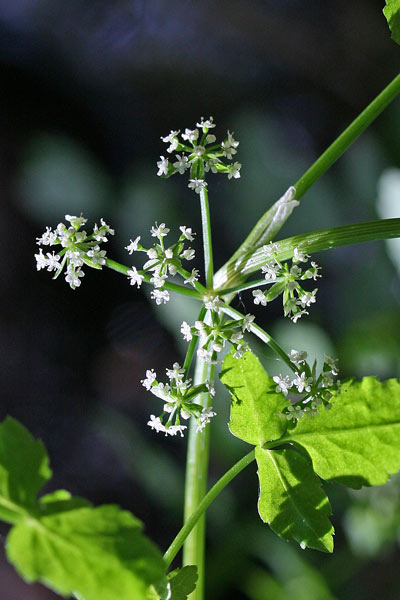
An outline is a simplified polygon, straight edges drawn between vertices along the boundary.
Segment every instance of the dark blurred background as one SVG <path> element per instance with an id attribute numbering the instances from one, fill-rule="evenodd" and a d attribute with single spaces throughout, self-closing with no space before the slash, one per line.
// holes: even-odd
<path id="1" fill-rule="evenodd" d="M 301 175 L 317 156 L 398 72 L 399 48 L 390 39 L 380 0 L 279 0 L 161 1 L 0 0 L 0 272 L 3 283 L 0 293 L 1 418 L 9 414 L 21 420 L 48 447 L 54 474 L 49 490 L 63 487 L 96 503 L 117 502 L 143 520 L 149 535 L 165 550 L 181 524 L 185 440 L 160 438 L 145 427 L 149 414 L 159 409 L 159 402 L 139 385 L 147 367 L 162 371 L 185 352 L 178 325 L 193 318 L 193 308 L 175 300 L 160 309 L 121 276 L 108 270 L 87 272 L 80 289 L 72 291 L 61 277 L 53 283 L 48 273 L 35 271 L 35 239 L 47 225 L 56 226 L 66 213 L 86 215 L 92 222 L 104 217 L 117 231 L 107 248 L 109 256 L 127 265 L 133 262 L 122 248 L 140 233 L 147 242 L 153 221 L 166 222 L 173 232 L 182 223 L 200 232 L 199 206 L 184 177 L 165 180 L 156 177 L 156 162 L 166 148 L 159 138 L 173 129 L 193 128 L 200 116 L 214 115 L 219 138 L 229 128 L 241 142 L 237 158 L 243 164 L 241 180 L 212 176 L 209 185 L 217 268 L 225 262 L 264 211 Z M 327 484 L 334 511 L 336 552 L 331 556 L 301 550 L 276 538 L 257 517 L 257 479 L 253 464 L 221 496 L 209 511 L 208 598 L 250 600 L 399 599 L 400 481 L 396 477 L 385 487 L 355 492 Z M 341 376 L 374 374 L 381 378 L 400 376 L 399 245 L 378 242 L 321 253 L 313 257 L 324 267 L 316 307 L 296 325 L 282 319 L 280 303 L 256 312 L 257 318 L 286 348 L 306 348 L 311 356 L 327 353 L 340 357 Z M 306 195 L 279 237 L 352 222 L 400 215 L 400 100 L 389 108 L 338 163 Z M 227 433 L 229 398 L 219 387 L 213 431 L 210 484 L 241 456 L 247 447 Z M 5 526 L 1 531 L 0 600 L 44 600 L 56 597 L 42 586 L 24 584 L 4 559 Z M 256 351 L 271 375 L 282 367 L 262 345 Z M 250 293 L 241 297 L 248 311 L 255 312 Z"/>

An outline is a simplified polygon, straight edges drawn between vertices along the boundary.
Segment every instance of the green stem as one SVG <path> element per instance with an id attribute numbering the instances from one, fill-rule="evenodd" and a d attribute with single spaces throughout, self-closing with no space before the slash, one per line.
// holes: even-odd
<path id="1" fill-rule="evenodd" d="M 227 485 L 247 466 L 255 459 L 255 451 L 254 449 L 241 459 L 219 479 L 217 483 L 212 487 L 199 504 L 186 520 L 184 525 L 179 532 L 164 555 L 164 560 L 168 568 L 177 554 L 193 528 L 202 516 L 212 502 Z"/>
<path id="2" fill-rule="evenodd" d="M 273 338 L 259 326 L 254 323 L 250 323 L 250 331 L 270 347 L 287 365 L 293 372 L 297 372 L 298 370 L 292 362 L 287 354 Z M 245 316 L 240 312 L 225 304 L 226 305 L 221 306 L 221 310 L 226 314 L 236 320 L 241 320 Z"/>
<path id="3" fill-rule="evenodd" d="M 203 237 L 206 282 L 206 286 L 211 290 L 213 286 L 213 274 L 214 276 L 212 247 L 211 228 L 210 215 L 208 199 L 208 193 L 206 188 L 201 189 L 200 197 L 201 213 Z"/>
<path id="4" fill-rule="evenodd" d="M 278 260 L 283 261 L 291 258 L 296 247 L 307 253 L 311 253 L 352 244 L 396 238 L 400 237 L 400 218 L 395 218 L 340 226 L 299 235 L 276 242 L 278 248 L 277 255 Z M 265 256 L 261 248 L 247 257 L 243 262 L 243 266 L 239 271 L 227 270 L 226 286 L 231 281 L 238 278 L 238 273 L 244 281 L 251 274 L 259 270 L 265 263 Z"/>
<path id="5" fill-rule="evenodd" d="M 397 75 L 392 81 L 362 112 L 325 151 L 314 163 L 300 178 L 294 185 L 296 189 L 296 199 L 298 199 L 312 186 L 317 179 L 329 169 L 332 165 L 345 151 L 368 127 L 394 99 L 400 92 L 400 75 Z"/>
<path id="6" fill-rule="evenodd" d="M 187 454 L 185 489 L 184 518 L 184 524 L 199 506 L 205 495 L 207 486 L 210 434 L 210 429 L 208 425 L 202 432 L 197 432 L 197 424 L 195 419 L 190 420 Z M 203 515 L 198 521 L 195 528 L 185 542 L 183 556 L 183 565 L 197 565 L 198 573 L 198 581 L 196 589 L 190 596 L 190 600 L 203 600 L 204 596 L 205 556 L 205 519 Z M 212 379 L 214 366 L 197 359 L 194 384 L 199 384 Z M 198 403 L 205 407 L 209 406 L 209 393 L 202 393 L 198 399 Z"/>
<path id="7" fill-rule="evenodd" d="M 191 365 L 194 353 L 198 340 L 198 336 L 193 336 L 191 340 L 190 340 L 183 367 L 185 370 L 185 375 L 184 379 L 186 379 Z M 203 306 L 198 316 L 197 321 L 203 321 L 204 318 L 207 311 L 207 309 Z"/>
<path id="8" fill-rule="evenodd" d="M 202 301 L 203 297 L 197 290 L 180 285 L 168 282 L 165 282 L 163 289 L 178 293 L 198 299 Z M 121 264 L 111 259 L 106 259 L 106 266 L 115 271 L 122 274 L 127 276 L 128 272 L 131 268 Z M 144 276 L 144 280 L 146 283 L 150 283 L 151 275 L 147 274 L 140 270 L 138 272 Z"/>

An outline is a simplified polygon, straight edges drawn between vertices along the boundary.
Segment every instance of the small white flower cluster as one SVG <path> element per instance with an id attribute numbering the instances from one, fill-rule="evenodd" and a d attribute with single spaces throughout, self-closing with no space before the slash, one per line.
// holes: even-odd
<path id="1" fill-rule="evenodd" d="M 234 350 L 233 356 L 239 360 L 249 348 L 243 340 L 244 331 L 250 331 L 250 326 L 254 319 L 254 315 L 248 314 L 241 320 L 228 320 L 222 321 L 216 325 L 209 325 L 201 321 L 196 321 L 192 328 L 185 320 L 181 326 L 181 332 L 185 341 L 191 341 L 194 335 L 199 337 L 199 347 L 197 351 L 197 356 L 207 363 L 214 364 L 218 364 L 217 355 L 224 349 L 226 341 L 230 343 Z"/>
<path id="2" fill-rule="evenodd" d="M 170 383 L 158 383 L 156 372 L 152 369 L 146 371 L 146 378 L 140 381 L 144 387 L 164 402 L 163 410 L 162 414 L 158 417 L 151 415 L 148 425 L 157 432 L 162 432 L 166 435 L 175 436 L 178 432 L 183 438 L 183 433 L 187 426 L 181 424 L 181 419 L 187 420 L 191 417 L 195 418 L 197 422 L 197 432 L 202 431 L 216 413 L 212 409 L 212 407 L 204 408 L 199 404 L 193 402 L 194 398 L 201 393 L 207 393 L 211 396 L 215 396 L 215 390 L 209 382 L 196 386 L 191 386 L 191 379 L 185 379 L 186 374 L 184 369 L 178 363 L 174 363 L 171 369 L 165 369 Z"/>
<path id="3" fill-rule="evenodd" d="M 292 349 L 289 356 L 292 362 L 297 368 L 293 378 L 287 375 L 283 377 L 282 375 L 272 377 L 277 386 L 275 391 L 282 393 L 286 396 L 291 395 L 292 405 L 285 411 L 285 415 L 288 420 L 298 421 L 305 416 L 314 416 L 318 414 L 320 405 L 324 405 L 326 409 L 331 409 L 331 404 L 332 392 L 340 389 L 340 380 L 336 379 L 338 375 L 337 359 L 333 359 L 325 355 L 322 371 L 317 378 L 316 373 L 316 365 L 311 369 L 306 360 L 308 354 L 304 351 L 299 351 Z"/>
<path id="4" fill-rule="evenodd" d="M 233 133 L 227 132 L 227 136 L 222 143 L 216 143 L 216 136 L 208 132 L 215 127 L 212 116 L 206 121 L 203 117 L 193 130 L 187 129 L 181 135 L 182 140 L 179 139 L 180 130 L 172 131 L 166 137 L 161 137 L 162 141 L 168 144 L 167 153 L 180 152 L 175 155 L 176 161 L 170 160 L 162 155 L 157 163 L 158 170 L 157 176 L 168 177 L 177 173 L 183 174 L 190 168 L 190 177 L 188 187 L 198 194 L 207 186 L 204 174 L 210 172 L 215 173 L 219 172 L 227 174 L 228 179 L 236 179 L 240 177 L 241 164 L 237 162 L 225 163 L 222 159 L 232 160 L 237 151 L 239 142 L 233 138 Z"/>
<path id="5" fill-rule="evenodd" d="M 253 299 L 255 304 L 260 304 L 264 306 L 281 294 L 283 294 L 283 301 L 284 315 L 289 317 L 295 323 L 302 315 L 309 314 L 306 309 L 316 302 L 316 295 L 318 288 L 316 288 L 311 292 L 304 290 L 298 282 L 310 279 L 316 281 L 321 275 L 317 272 L 321 269 L 315 262 L 311 261 L 311 266 L 304 271 L 300 268 L 299 263 L 306 263 L 311 256 L 304 253 L 296 247 L 294 253 L 292 260 L 292 265 L 289 267 L 288 263 L 282 263 L 277 259 L 278 245 L 271 242 L 263 246 L 263 250 L 266 262 L 261 269 L 267 282 L 273 284 L 271 288 L 265 293 L 260 288 L 253 291 Z"/>
<path id="6" fill-rule="evenodd" d="M 81 285 L 81 279 L 84 275 L 84 271 L 80 268 L 85 264 L 93 268 L 101 269 L 106 262 L 106 251 L 100 249 L 100 243 L 109 241 L 107 235 L 114 235 L 114 231 L 101 218 L 100 225 L 94 224 L 93 232 L 89 235 L 81 227 L 88 221 L 82 216 L 65 215 L 65 219 L 69 222 L 69 226 L 63 223 L 59 223 L 54 231 L 49 226 L 37 241 L 38 246 L 61 246 L 61 250 L 57 254 L 55 251 L 44 253 L 41 247 L 39 253 L 35 255 L 37 270 L 46 269 L 50 272 L 55 271 L 54 279 L 58 277 L 66 265 L 65 279 L 73 290 Z"/>
<path id="7" fill-rule="evenodd" d="M 169 275 L 175 276 L 178 272 L 184 279 L 184 284 L 189 283 L 194 286 L 198 280 L 199 274 L 198 270 L 194 269 L 189 273 L 182 268 L 182 259 L 189 261 L 194 259 L 195 255 L 195 251 L 190 247 L 185 250 L 185 243 L 188 241 L 193 241 L 196 234 L 192 232 L 192 229 L 185 226 L 180 227 L 181 234 L 177 242 L 168 248 L 165 248 L 164 239 L 170 231 L 163 222 L 159 225 L 156 223 L 150 230 L 152 237 L 157 238 L 159 243 L 155 243 L 151 248 L 147 249 L 140 244 L 140 235 L 134 240 L 130 240 L 130 244 L 124 248 L 131 254 L 138 251 L 147 253 L 148 260 L 143 266 L 142 270 L 138 271 L 136 267 L 132 266 L 127 275 L 131 285 L 136 285 L 140 288 L 146 272 L 152 274 L 150 282 L 154 287 L 151 293 L 151 298 L 154 299 L 157 305 L 168 302 L 170 298 L 169 292 L 163 288 Z"/>

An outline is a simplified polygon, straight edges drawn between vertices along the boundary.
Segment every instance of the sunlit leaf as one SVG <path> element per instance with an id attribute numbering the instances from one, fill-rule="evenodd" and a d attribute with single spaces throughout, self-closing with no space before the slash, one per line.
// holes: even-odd
<path id="1" fill-rule="evenodd" d="M 325 480 L 333 479 L 351 487 L 359 488 L 363 485 L 379 485 L 386 482 L 390 474 L 396 473 L 400 467 L 400 381 L 393 379 L 381 383 L 375 377 L 366 377 L 360 382 L 348 382 L 343 385 L 340 393 L 333 401 L 332 409 L 328 411 L 323 408 L 317 416 L 299 421 L 292 431 L 288 432 L 285 438 L 303 447 L 311 458 L 315 472 Z"/>
<path id="2" fill-rule="evenodd" d="M 197 571 L 197 567 L 193 565 L 188 565 L 184 567 L 173 571 L 168 576 L 171 588 L 171 600 L 186 600 L 191 592 L 195 590 L 198 577 Z"/>
<path id="3" fill-rule="evenodd" d="M 271 528 L 281 537 L 286 540 L 294 539 L 304 548 L 308 547 L 324 551 L 333 552 L 333 527 L 328 518 L 331 513 L 329 501 L 322 488 L 320 480 L 314 473 L 311 462 L 308 458 L 292 450 L 268 450 L 257 447 L 256 452 L 260 490 L 258 506 L 259 513 L 262 520 L 270 524 Z"/>
<path id="4" fill-rule="evenodd" d="M 394 41 L 400 44 L 400 0 L 386 0 L 386 5 L 383 10 L 385 16 L 392 34 L 391 36 Z"/>
<path id="5" fill-rule="evenodd" d="M 13 418 L 8 417 L 0 425 L 0 518 L 9 521 L 10 514 L 19 507 L 24 507 L 28 508 L 34 505 L 37 493 L 51 477 L 51 471 L 49 467 L 49 460 L 44 446 L 41 441 L 35 440 L 25 427 Z"/>
<path id="6" fill-rule="evenodd" d="M 14 565 L 21 576 L 28 582 L 40 581 L 65 597 L 77 592 L 87 600 L 145 600 L 148 587 L 163 577 L 165 568 L 161 555 L 154 545 L 142 534 L 140 522 L 130 513 L 114 505 L 106 505 L 95 508 L 81 507 L 61 512 L 40 515 L 22 520 L 10 530 L 6 544 L 7 557 Z"/>

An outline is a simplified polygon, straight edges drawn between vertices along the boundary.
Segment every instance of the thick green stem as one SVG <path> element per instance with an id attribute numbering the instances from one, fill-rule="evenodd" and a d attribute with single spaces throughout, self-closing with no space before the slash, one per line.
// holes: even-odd
<path id="1" fill-rule="evenodd" d="M 205 512 L 211 503 L 228 484 L 247 466 L 255 459 L 255 450 L 252 450 L 235 464 L 232 468 L 227 471 L 209 491 L 197 507 L 186 520 L 184 525 L 177 535 L 164 555 L 164 560 L 168 568 L 193 528 Z"/>
<path id="2" fill-rule="evenodd" d="M 195 420 L 191 419 L 189 430 L 189 435 L 187 453 L 184 512 L 184 519 L 185 523 L 197 509 L 205 495 L 207 487 L 208 464 L 209 454 L 210 429 L 209 425 L 202 432 L 197 432 L 197 424 Z M 204 596 L 205 552 L 205 519 L 203 515 L 198 521 L 190 536 L 185 541 L 183 556 L 183 565 L 197 565 L 198 571 L 198 581 L 196 589 L 190 596 L 190 600 L 203 600 Z M 194 385 L 202 383 L 208 379 L 212 379 L 214 366 L 197 359 L 194 381 Z M 209 406 L 209 393 L 202 393 L 196 401 L 204 407 Z"/>
<path id="3" fill-rule="evenodd" d="M 206 188 L 201 189 L 200 198 L 203 237 L 204 254 L 206 281 L 206 286 L 211 290 L 213 286 L 213 277 L 214 273 L 213 262 L 212 244 L 211 231 L 210 215 L 208 199 L 208 193 Z"/>
<path id="4" fill-rule="evenodd" d="M 383 111 L 394 99 L 400 92 L 400 75 L 397 75 L 392 81 L 364 110 L 343 132 L 299 179 L 294 185 L 296 189 L 296 199 L 298 199 L 310 188 L 317 179 L 329 169 L 332 165 L 345 151 L 368 127 Z"/>

